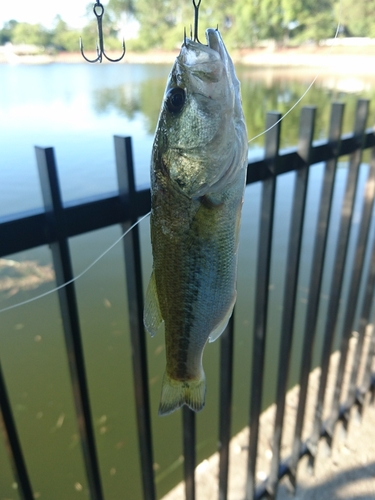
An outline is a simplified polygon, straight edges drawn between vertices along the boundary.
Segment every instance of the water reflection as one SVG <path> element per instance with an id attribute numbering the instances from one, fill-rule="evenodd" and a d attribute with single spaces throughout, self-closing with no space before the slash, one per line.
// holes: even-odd
<path id="1" fill-rule="evenodd" d="M 128 120 L 132 120 L 136 119 L 138 114 L 141 114 L 144 122 L 144 126 L 148 134 L 153 134 L 155 130 L 163 97 L 166 81 L 165 77 L 160 79 L 150 79 L 139 82 L 137 86 L 130 84 L 123 84 L 116 87 L 103 88 L 93 94 L 94 109 L 99 114 L 105 114 L 115 110 L 121 115 L 125 116 Z"/>
<path id="2" fill-rule="evenodd" d="M 241 84 L 244 112 L 248 129 L 249 140 L 264 131 L 266 112 L 277 111 L 284 115 L 303 95 L 314 80 L 318 70 L 308 72 L 283 69 L 274 69 L 270 70 L 242 67 L 238 69 L 238 74 Z M 282 124 L 281 147 L 288 147 L 295 146 L 298 140 L 299 118 L 302 106 L 317 106 L 317 114 L 314 133 L 314 140 L 326 138 L 328 133 L 331 103 L 339 101 L 346 103 L 343 127 L 344 133 L 351 131 L 353 127 L 353 115 L 358 97 L 371 99 L 375 98 L 375 88 L 371 80 L 359 78 L 354 80 L 350 75 L 329 76 L 325 75 L 318 78 L 311 87 L 293 112 L 286 116 Z M 261 146 L 265 139 L 260 137 L 253 142 Z"/>
<path id="3" fill-rule="evenodd" d="M 6 259 L 0 258 L 0 292 L 4 292 L 8 298 L 22 291 L 32 290 L 45 283 L 53 281 L 55 278 L 55 274 L 52 265 L 40 265 L 37 261 L 31 260 L 26 260 L 21 262 L 10 259 Z"/>
<path id="4" fill-rule="evenodd" d="M 241 84 L 243 107 L 247 125 L 249 140 L 263 132 L 265 125 L 265 114 L 269 111 L 277 111 L 284 115 L 303 95 L 314 79 L 314 74 L 283 70 L 266 70 L 239 66 L 237 71 Z M 353 128 L 352 118 L 356 102 L 359 96 L 371 99 L 375 98 L 375 89 L 370 82 L 362 79 L 344 76 L 338 77 L 327 76 L 316 80 L 296 110 L 284 120 L 281 147 L 295 146 L 298 140 L 300 106 L 317 106 L 318 110 L 314 139 L 324 139 L 327 135 L 330 117 L 330 107 L 332 102 L 341 101 L 346 102 L 347 106 L 344 121 L 344 132 L 349 132 Z M 124 83 L 117 86 L 105 87 L 95 91 L 92 96 L 95 110 L 98 114 L 106 114 L 114 111 L 130 120 L 141 116 L 148 134 L 153 134 L 156 126 L 167 78 L 150 78 L 140 81 L 136 86 L 131 83 Z M 264 142 L 264 138 L 260 137 L 250 144 L 250 148 L 259 148 Z"/>
<path id="5" fill-rule="evenodd" d="M 0 78 L 2 89 L 0 96 L 0 118 L 3 125 L 0 140 L 0 216 L 41 207 L 42 203 L 33 149 L 34 145 L 51 146 L 55 148 L 62 193 L 64 202 L 117 190 L 116 174 L 114 164 L 112 135 L 132 135 L 137 185 L 149 184 L 149 167 L 152 143 L 166 82 L 171 65 L 135 64 L 98 66 L 81 64 L 56 64 L 42 66 L 18 66 L 0 65 Z M 285 114 L 305 92 L 315 77 L 317 70 L 264 69 L 238 65 L 236 69 L 241 82 L 244 109 L 250 140 L 264 131 L 267 111 L 278 111 Z M 343 101 L 347 103 L 344 119 L 344 133 L 353 129 L 353 114 L 358 96 L 375 100 L 375 84 L 370 78 L 345 75 L 326 75 L 319 77 L 301 103 L 282 122 L 281 147 L 294 146 L 298 139 L 298 129 L 301 106 L 315 104 L 318 108 L 314 139 L 319 139 L 327 136 L 331 101 Z M 264 139 L 263 135 L 249 144 L 249 156 L 261 156 Z"/>

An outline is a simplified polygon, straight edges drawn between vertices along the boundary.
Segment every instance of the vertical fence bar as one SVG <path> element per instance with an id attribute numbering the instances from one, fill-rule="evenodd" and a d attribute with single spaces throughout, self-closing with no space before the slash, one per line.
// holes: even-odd
<path id="1" fill-rule="evenodd" d="M 7 391 L 1 365 L 0 363 L 0 428 L 3 432 L 6 447 L 17 486 L 19 492 L 22 500 L 33 500 L 34 498 L 25 462 L 20 443 Z"/>
<path id="2" fill-rule="evenodd" d="M 350 409 L 355 402 L 358 406 L 360 413 L 362 413 L 364 399 L 362 391 L 363 387 L 357 387 L 358 375 L 358 369 L 363 348 L 366 331 L 366 329 L 369 323 L 374 294 L 375 282 L 375 237 L 374 237 L 371 262 L 365 289 L 364 299 L 359 322 L 358 335 L 358 340 L 355 351 L 352 371 L 350 380 L 348 393 L 345 406 Z M 363 375 L 367 372 L 368 358 Z M 370 359 L 370 355 L 370 348 L 368 355 Z"/>
<path id="3" fill-rule="evenodd" d="M 370 384 L 369 388 L 370 392 L 370 403 L 373 404 L 374 404 L 375 400 L 375 374 L 373 373 L 370 380 Z M 374 347 L 372 347 L 372 353 L 373 358 L 375 354 L 374 350 L 375 351 Z"/>
<path id="4" fill-rule="evenodd" d="M 305 209 L 311 150 L 314 128 L 316 107 L 304 107 L 301 114 L 298 151 L 299 156 L 303 159 L 303 166 L 297 171 L 294 190 L 291 225 L 290 229 L 286 269 L 281 332 L 276 397 L 276 409 L 271 466 L 267 487 L 269 498 L 273 500 L 276 496 L 279 473 L 280 452 L 283 426 L 287 385 L 292 342 L 298 279 L 301 246 L 302 244 L 303 224 Z"/>
<path id="5" fill-rule="evenodd" d="M 185 499 L 188 500 L 195 500 L 195 477 L 196 455 L 195 451 L 196 437 L 196 427 L 195 423 L 196 419 L 196 414 L 191 409 L 184 405 L 182 409 L 183 425 L 183 439 L 184 461 Z"/>
<path id="6" fill-rule="evenodd" d="M 221 336 L 220 353 L 220 381 L 219 426 L 219 500 L 227 500 L 228 488 L 229 452 L 229 448 L 231 432 L 232 391 L 233 371 L 233 351 L 234 329 L 234 311 L 226 329 Z"/>
<path id="7" fill-rule="evenodd" d="M 324 257 L 327 239 L 336 171 L 341 135 L 344 104 L 334 102 L 332 106 L 329 133 L 329 143 L 335 157 L 326 163 L 322 183 L 322 191 L 314 244 L 311 272 L 309 283 L 309 291 L 304 330 L 304 337 L 300 368 L 298 405 L 292 451 L 289 463 L 289 479 L 294 489 L 296 484 L 296 470 L 300 455 L 301 443 L 309 376 L 311 370 L 312 354 L 318 315 L 318 310 L 324 264 Z"/>
<path id="8" fill-rule="evenodd" d="M 145 333 L 143 325 L 143 301 L 142 278 L 139 232 L 137 225 L 123 240 L 124 253 L 125 257 L 126 281 L 128 300 L 131 345 L 132 351 L 133 377 L 141 466 L 143 494 L 145 500 L 152 500 L 156 499 L 153 465 L 153 454 L 148 379 L 147 359 Z M 114 141 L 117 173 L 120 199 L 124 217 L 127 221 L 120 226 L 125 233 L 137 219 L 136 192 L 131 138 L 115 136 Z"/>
<path id="9" fill-rule="evenodd" d="M 357 143 L 358 147 L 355 152 L 351 154 L 345 193 L 342 209 L 340 225 L 334 264 L 333 275 L 331 283 L 327 316 L 325 325 L 323 345 L 321 359 L 321 372 L 312 433 L 307 443 L 309 448 L 310 456 L 310 465 L 314 465 L 318 442 L 320 438 L 326 385 L 328 376 L 330 358 L 336 325 L 342 285 L 344 274 L 344 269 L 349 239 L 350 228 L 352 219 L 355 195 L 357 189 L 357 185 L 361 154 L 361 148 L 363 133 L 365 129 L 368 109 L 368 101 L 360 100 L 357 104 L 354 129 L 354 139 Z"/>
<path id="10" fill-rule="evenodd" d="M 374 325 L 371 334 L 370 342 L 364 371 L 362 383 L 360 388 L 361 392 L 366 393 L 370 389 L 372 393 L 372 401 L 374 397 L 373 375 L 371 371 L 373 359 L 375 355 L 375 329 Z"/>
<path id="11" fill-rule="evenodd" d="M 83 351 L 74 283 L 70 283 L 58 290 L 59 299 L 71 378 L 78 425 L 83 453 L 84 460 L 91 500 L 102 500 L 103 496 L 91 414 Z M 35 149 L 45 210 L 49 221 L 49 228 L 55 241 L 51 245 L 51 249 L 57 284 L 59 286 L 72 280 L 73 276 L 70 254 L 63 215 L 63 209 L 53 148 L 44 148 L 36 147 Z"/>
<path id="12" fill-rule="evenodd" d="M 265 154 L 266 168 L 272 173 L 271 177 L 262 182 L 262 192 L 258 246 L 257 267 L 254 320 L 251 391 L 249 423 L 250 430 L 246 488 L 246 500 L 252 500 L 255 494 L 256 480 L 255 476 L 259 429 L 259 420 L 262 402 L 264 362 L 266 342 L 267 318 L 270 268 L 271 264 L 271 252 L 273 228 L 276 185 L 276 179 L 277 161 L 280 141 L 281 113 L 268 113 L 266 121 Z"/>
<path id="13" fill-rule="evenodd" d="M 331 414 L 326 423 L 326 430 L 331 437 L 334 432 L 334 428 L 340 412 L 340 400 L 345 369 L 349 346 L 349 341 L 352 334 L 357 303 L 358 301 L 360 285 L 366 249 L 367 248 L 369 231 L 374 204 L 375 182 L 375 163 L 371 162 L 365 188 L 364 200 L 361 217 L 360 227 L 349 289 L 349 294 L 346 307 L 341 341 L 339 366 L 337 371 L 336 380 L 332 404 Z M 347 425 L 350 412 L 343 413 L 345 428 Z M 352 370 L 358 371 L 358 366 L 353 365 Z"/>

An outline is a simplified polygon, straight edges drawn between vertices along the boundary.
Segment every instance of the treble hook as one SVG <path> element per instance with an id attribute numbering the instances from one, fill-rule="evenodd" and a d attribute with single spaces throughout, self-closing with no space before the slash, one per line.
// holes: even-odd
<path id="1" fill-rule="evenodd" d="M 192 41 L 200 43 L 198 36 L 198 25 L 199 9 L 201 2 L 201 0 L 197 1 L 199 2 L 197 4 L 195 0 L 192 0 L 192 1 L 194 8 L 194 40 Z"/>
<path id="2" fill-rule="evenodd" d="M 97 53 L 97 58 L 93 60 L 88 59 L 84 54 L 83 47 L 82 38 L 80 38 L 80 48 L 81 54 L 86 61 L 90 63 L 102 62 L 103 55 L 108 61 L 113 62 L 119 62 L 124 57 L 126 49 L 125 48 L 125 43 L 123 38 L 122 46 L 123 52 L 121 56 L 116 59 L 112 59 L 107 56 L 104 50 L 103 32 L 102 25 L 102 19 L 104 12 L 104 8 L 100 1 L 101 0 L 96 0 L 96 3 L 93 8 L 93 11 L 97 19 L 98 30 L 99 46 L 96 47 Z"/>

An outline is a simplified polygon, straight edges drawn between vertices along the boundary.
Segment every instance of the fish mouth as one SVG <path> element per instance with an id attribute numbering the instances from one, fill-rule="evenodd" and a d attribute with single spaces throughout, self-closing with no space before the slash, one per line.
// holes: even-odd
<path id="1" fill-rule="evenodd" d="M 186 38 L 184 40 L 179 57 L 180 61 L 188 66 L 191 66 L 195 63 L 219 60 L 225 60 L 225 47 L 218 29 L 208 28 L 205 33 L 207 44 L 206 44 Z"/>

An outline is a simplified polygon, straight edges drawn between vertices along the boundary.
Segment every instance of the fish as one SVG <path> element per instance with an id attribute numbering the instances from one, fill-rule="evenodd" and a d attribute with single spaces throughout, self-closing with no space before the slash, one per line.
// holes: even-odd
<path id="1" fill-rule="evenodd" d="M 218 29 L 206 29 L 206 45 L 186 37 L 169 75 L 153 143 L 151 158 L 151 211 L 150 226 L 153 261 L 152 273 L 145 297 L 144 326 L 151 336 L 155 335 L 164 321 L 165 330 L 166 368 L 162 384 L 159 415 L 168 415 L 184 405 L 197 412 L 205 406 L 206 380 L 202 362 L 205 345 L 217 339 L 225 329 L 232 314 L 236 298 L 236 284 L 240 220 L 244 194 L 248 157 L 247 131 L 241 102 L 240 87 L 233 64 Z"/>

